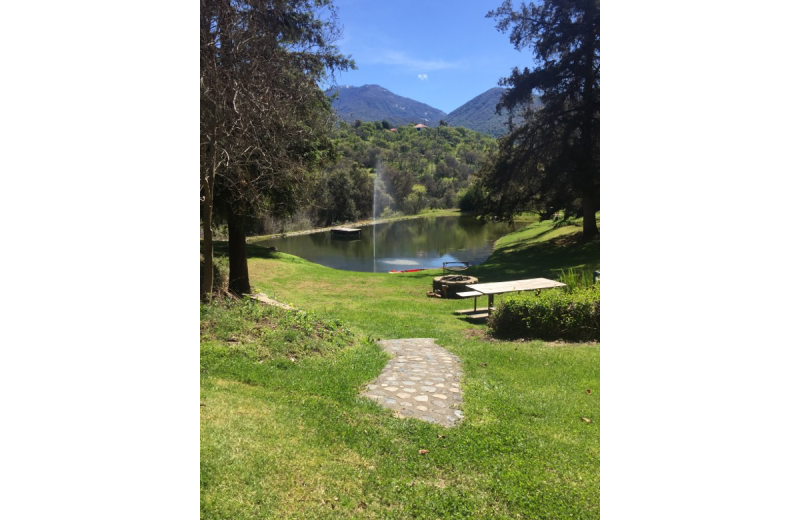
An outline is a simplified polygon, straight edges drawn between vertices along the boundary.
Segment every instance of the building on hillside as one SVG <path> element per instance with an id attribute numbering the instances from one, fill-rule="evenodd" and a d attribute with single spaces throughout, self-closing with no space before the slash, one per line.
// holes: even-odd
<path id="1" fill-rule="evenodd" d="M 428 128 L 426 125 L 422 124 L 418 124 L 414 126 L 415 129 L 419 131 L 419 130 Z"/>

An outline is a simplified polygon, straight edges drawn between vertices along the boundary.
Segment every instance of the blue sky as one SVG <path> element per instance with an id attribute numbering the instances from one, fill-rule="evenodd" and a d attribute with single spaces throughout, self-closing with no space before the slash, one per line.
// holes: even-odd
<path id="1" fill-rule="evenodd" d="M 532 54 L 528 51 L 517 52 L 506 35 L 495 30 L 495 20 L 484 18 L 487 12 L 498 7 L 503 0 L 335 0 L 344 37 L 337 44 L 344 54 L 350 54 L 359 69 L 337 75 L 338 85 L 378 84 L 396 94 L 417 100 L 449 113 L 474 97 L 497 85 L 498 79 L 509 75 L 514 66 L 530 66 Z"/>

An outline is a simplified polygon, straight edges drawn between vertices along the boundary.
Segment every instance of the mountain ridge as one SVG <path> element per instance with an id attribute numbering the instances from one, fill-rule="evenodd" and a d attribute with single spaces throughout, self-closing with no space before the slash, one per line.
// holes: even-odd
<path id="1" fill-rule="evenodd" d="M 496 107 L 505 89 L 501 87 L 492 87 L 463 104 L 448 114 L 441 110 L 421 102 L 398 95 L 376 84 L 369 84 L 358 87 L 349 85 L 328 89 L 325 94 L 330 96 L 338 91 L 338 96 L 332 103 L 340 119 L 352 123 L 357 120 L 366 121 L 387 121 L 392 127 L 412 123 L 422 123 L 429 126 L 437 125 L 442 119 L 451 126 L 460 126 L 496 137 L 507 133 L 508 112 L 496 113 Z M 515 124 L 521 121 L 521 116 L 514 116 Z"/>
<path id="2" fill-rule="evenodd" d="M 445 112 L 418 101 L 395 94 L 379 85 L 368 84 L 360 87 L 347 85 L 329 89 L 325 92 L 329 97 L 338 91 L 338 96 L 333 102 L 333 106 L 340 118 L 350 123 L 357 120 L 368 121 L 380 121 L 385 120 L 395 127 L 410 123 L 436 124 L 447 116 Z"/>

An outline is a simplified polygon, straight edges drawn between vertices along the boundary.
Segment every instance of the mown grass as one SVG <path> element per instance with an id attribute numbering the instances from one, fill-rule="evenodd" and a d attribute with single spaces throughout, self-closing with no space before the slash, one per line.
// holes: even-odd
<path id="1" fill-rule="evenodd" d="M 259 291 L 311 313 L 305 333 L 287 342 L 284 328 L 296 319 L 297 312 L 271 308 L 253 320 L 235 306 L 204 310 L 201 344 L 201 512 L 205 518 L 598 518 L 599 510 L 599 345 L 496 341 L 486 336 L 486 325 L 469 323 L 451 312 L 472 302 L 426 298 L 434 272 L 395 274 L 358 273 L 333 270 L 287 255 L 253 248 L 250 264 L 251 280 Z M 465 421 L 456 428 L 446 429 L 418 421 L 393 418 L 388 410 L 358 396 L 359 390 L 380 372 L 388 357 L 371 339 L 430 337 L 462 358 L 465 375 L 463 383 Z M 555 228 L 547 222 L 537 223 L 501 239 L 491 259 L 472 273 L 483 281 L 550 275 L 562 269 L 599 267 L 599 244 L 573 241 L 577 226 Z M 329 325 L 329 336 L 316 334 L 320 323 Z"/>

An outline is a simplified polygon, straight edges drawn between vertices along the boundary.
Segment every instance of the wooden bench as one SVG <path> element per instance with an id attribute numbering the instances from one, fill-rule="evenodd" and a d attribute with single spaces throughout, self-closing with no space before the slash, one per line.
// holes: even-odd
<path id="1" fill-rule="evenodd" d="M 474 307 L 473 312 L 477 312 L 477 297 L 483 295 L 483 293 L 476 291 L 467 291 L 465 292 L 461 292 L 457 293 L 457 297 L 463 298 L 474 297 Z M 463 311 L 456 311 L 457 313 L 461 313 Z M 465 311 L 468 312 L 470 311 Z"/>

